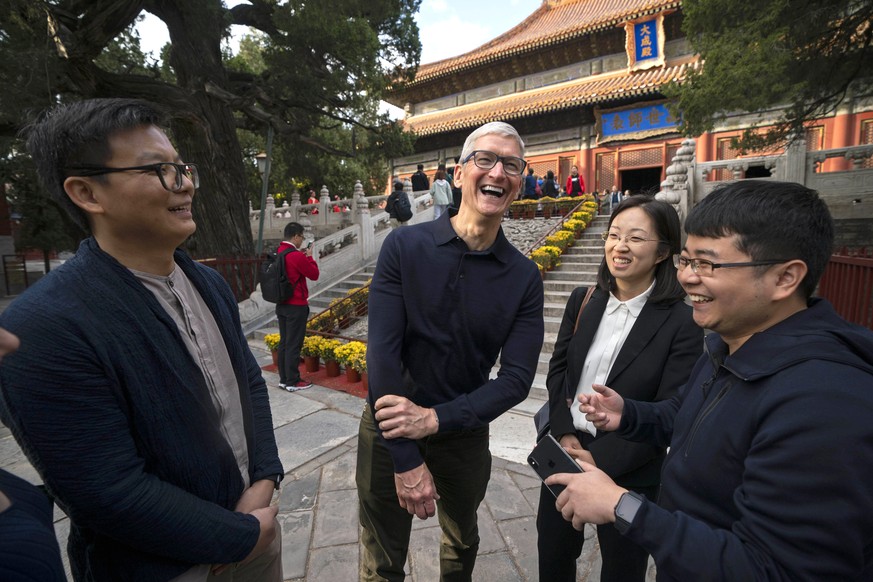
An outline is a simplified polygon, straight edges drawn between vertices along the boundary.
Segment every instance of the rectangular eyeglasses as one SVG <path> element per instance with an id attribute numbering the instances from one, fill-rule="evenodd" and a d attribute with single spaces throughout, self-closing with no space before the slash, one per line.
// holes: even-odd
<path id="1" fill-rule="evenodd" d="M 127 171 L 154 171 L 159 178 L 163 187 L 167 190 L 173 192 L 179 191 L 183 186 L 183 178 L 187 177 L 192 183 L 195 189 L 199 188 L 199 173 L 195 164 L 186 164 L 170 162 L 161 162 L 153 164 L 119 168 L 95 166 L 73 166 L 69 168 L 77 176 L 94 176 Z"/>
<path id="2" fill-rule="evenodd" d="M 788 262 L 793 259 L 776 259 L 744 262 L 726 263 L 714 263 L 705 259 L 699 259 L 686 257 L 679 254 L 673 254 L 673 264 L 678 271 L 684 271 L 686 267 L 690 266 L 693 273 L 703 277 L 709 277 L 713 276 L 714 270 L 720 268 L 727 268 L 748 267 L 772 265 Z"/>
<path id="3" fill-rule="evenodd" d="M 498 162 L 502 162 L 504 172 L 508 175 L 516 176 L 521 174 L 524 170 L 527 164 L 526 160 L 513 156 L 500 156 L 493 152 L 485 150 L 475 150 L 462 160 L 462 164 L 472 159 L 475 165 L 479 168 L 485 170 L 491 170 Z"/>

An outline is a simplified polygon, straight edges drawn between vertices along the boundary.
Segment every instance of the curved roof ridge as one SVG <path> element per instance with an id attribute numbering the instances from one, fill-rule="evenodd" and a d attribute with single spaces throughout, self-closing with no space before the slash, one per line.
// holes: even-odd
<path id="1" fill-rule="evenodd" d="M 600 104 L 633 96 L 640 97 L 659 93 L 662 86 L 671 81 L 682 81 L 689 70 L 697 70 L 702 63 L 698 55 L 688 55 L 670 61 L 663 67 L 634 72 L 623 70 L 590 77 L 581 78 L 446 109 L 413 116 L 404 120 L 404 125 L 421 136 L 474 127 L 490 121 L 500 120 L 507 121 L 558 111 Z"/>
<path id="2" fill-rule="evenodd" d="M 413 80 L 406 86 L 409 87 L 463 70 L 473 68 L 498 59 L 525 52 L 544 46 L 587 34 L 597 30 L 619 25 L 626 20 L 668 8 L 679 7 L 682 0 L 547 0 L 520 23 L 506 32 L 467 53 L 420 66 Z"/>

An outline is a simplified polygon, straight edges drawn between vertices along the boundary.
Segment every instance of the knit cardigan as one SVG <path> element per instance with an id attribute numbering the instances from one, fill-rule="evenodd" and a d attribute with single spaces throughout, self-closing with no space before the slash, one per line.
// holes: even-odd
<path id="1" fill-rule="evenodd" d="M 71 521 L 68 551 L 75 580 L 170 580 L 195 564 L 227 563 L 241 560 L 252 550 L 259 536 L 259 522 L 252 516 L 232 511 L 245 487 L 230 446 L 221 433 L 219 419 L 202 373 L 185 346 L 176 324 L 153 296 L 128 269 L 100 249 L 94 238 L 81 243 L 76 256 L 41 280 L 18 299 L 0 316 L 0 325 L 21 338 L 20 350 L 4 359 L 0 372 L 0 415 Z M 237 379 L 250 461 L 250 481 L 283 473 L 276 446 L 266 385 L 242 332 L 236 304 L 228 285 L 218 273 L 193 261 L 179 250 L 173 257 L 201 295 L 218 324 Z"/>

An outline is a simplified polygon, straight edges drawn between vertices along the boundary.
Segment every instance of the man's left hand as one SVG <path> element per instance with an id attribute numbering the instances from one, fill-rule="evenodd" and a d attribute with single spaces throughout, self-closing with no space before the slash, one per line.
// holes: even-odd
<path id="1" fill-rule="evenodd" d="M 251 513 L 253 510 L 268 507 L 270 504 L 275 487 L 275 482 L 267 479 L 263 479 L 255 482 L 243 492 L 235 507 L 235 511 L 242 513 Z"/>
<path id="2" fill-rule="evenodd" d="M 439 425 L 434 409 L 421 407 L 415 404 L 407 398 L 395 395 L 387 395 L 378 399 L 375 404 L 376 413 L 374 417 L 384 438 L 389 439 L 403 437 L 416 440 L 438 432 Z"/>
<path id="3" fill-rule="evenodd" d="M 275 482 L 270 480 L 265 479 L 254 482 L 243 492 L 234 509 L 237 512 L 249 514 L 257 510 L 269 507 L 272 500 L 272 496 L 275 489 Z M 212 567 L 212 574 L 216 576 L 231 568 L 234 564 L 219 564 Z"/>
<path id="4" fill-rule="evenodd" d="M 621 496 L 627 490 L 617 485 L 602 471 L 590 463 L 578 462 L 585 472 L 576 474 L 564 473 L 552 475 L 545 480 L 546 485 L 560 484 L 566 487 L 556 500 L 556 507 L 565 520 L 572 522 L 574 529 L 581 531 L 587 522 L 598 525 L 615 522 L 614 510 Z"/>
<path id="5" fill-rule="evenodd" d="M 401 473 L 395 473 L 395 486 L 400 506 L 423 521 L 436 514 L 436 502 L 439 498 L 432 475 L 426 465 L 422 463 L 421 465 L 411 470 Z"/>

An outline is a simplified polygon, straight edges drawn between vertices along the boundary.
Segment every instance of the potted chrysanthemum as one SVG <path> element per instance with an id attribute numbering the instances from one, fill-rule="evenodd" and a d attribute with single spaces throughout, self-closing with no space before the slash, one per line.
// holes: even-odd
<path id="1" fill-rule="evenodd" d="M 274 333 L 270 334 L 266 334 L 264 337 L 264 342 L 267 349 L 271 352 L 273 364 L 278 366 L 278 354 L 277 349 L 281 339 L 279 333 Z"/>

